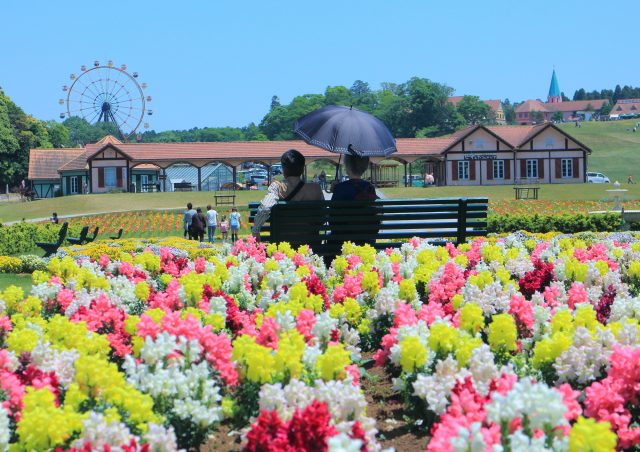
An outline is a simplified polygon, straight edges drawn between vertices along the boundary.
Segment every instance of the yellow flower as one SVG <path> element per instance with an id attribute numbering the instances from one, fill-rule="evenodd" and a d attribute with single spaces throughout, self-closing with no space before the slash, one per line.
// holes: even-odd
<path id="1" fill-rule="evenodd" d="M 409 336 L 400 341 L 400 363 L 403 371 L 407 373 L 412 373 L 425 365 L 427 360 L 427 349 L 424 347 L 416 336 Z"/>
<path id="2" fill-rule="evenodd" d="M 401 299 L 409 302 L 414 300 L 417 296 L 417 292 L 414 280 L 412 279 L 403 279 L 399 285 L 399 293 L 398 297 Z"/>
<path id="3" fill-rule="evenodd" d="M 575 329 L 573 322 L 573 318 L 570 311 L 566 309 L 557 311 L 551 322 L 551 334 L 562 332 L 572 335 Z"/>
<path id="4" fill-rule="evenodd" d="M 350 355 L 348 351 L 344 349 L 344 344 L 330 344 L 325 353 L 318 358 L 315 364 L 315 369 L 324 381 L 328 381 L 336 379 L 344 379 L 346 375 L 345 367 L 351 364 Z"/>
<path id="5" fill-rule="evenodd" d="M 532 364 L 535 368 L 540 368 L 547 364 L 551 364 L 566 350 L 572 345 L 572 339 L 568 334 L 559 332 L 536 343 L 533 351 Z"/>
<path id="6" fill-rule="evenodd" d="M 275 366 L 276 372 L 284 377 L 299 378 L 303 368 L 302 358 L 305 348 L 305 343 L 304 338 L 296 329 L 286 331 L 280 338 L 278 345 L 278 349 L 275 355 Z"/>
<path id="7" fill-rule="evenodd" d="M 475 303 L 470 302 L 465 304 L 460 311 L 460 328 L 467 331 L 473 335 L 480 331 L 485 326 L 483 310 Z"/>
<path id="8" fill-rule="evenodd" d="M 503 314 L 493 315 L 491 324 L 489 326 L 489 330 L 488 339 L 491 349 L 495 351 L 513 351 L 517 349 L 516 338 L 517 340 L 517 331 L 514 319 L 511 315 L 504 313 Z"/>
<path id="9" fill-rule="evenodd" d="M 271 349 L 267 347 L 257 344 L 254 337 L 247 335 L 241 335 L 233 342 L 232 359 L 242 365 L 247 378 L 251 381 L 261 383 L 270 383 L 273 377 L 273 373 L 275 369 L 275 360 L 271 353 Z"/>
<path id="10" fill-rule="evenodd" d="M 360 318 L 362 310 L 360 306 L 355 299 L 350 297 L 346 297 L 343 303 L 345 313 L 348 321 L 353 324 L 356 324 Z"/>
<path id="11" fill-rule="evenodd" d="M 18 423 L 16 431 L 19 438 L 19 445 L 21 450 L 48 450 L 58 446 L 63 446 L 76 433 L 82 431 L 82 414 L 69 410 L 64 410 L 55 406 L 54 395 L 47 389 L 36 389 L 32 387 L 27 387 L 26 394 L 23 399 L 24 406 L 21 419 Z"/>
<path id="12" fill-rule="evenodd" d="M 459 338 L 459 333 L 457 329 L 445 323 L 436 323 L 431 326 L 428 341 L 429 347 L 440 356 L 444 356 L 454 351 L 458 344 Z"/>
<path id="13" fill-rule="evenodd" d="M 480 337 L 472 337 L 465 333 L 461 333 L 459 343 L 455 351 L 456 360 L 458 361 L 459 366 L 466 366 L 470 359 L 473 351 L 484 343 Z"/>
<path id="14" fill-rule="evenodd" d="M 611 431 L 611 426 L 609 422 L 597 422 L 593 419 L 580 416 L 572 428 L 569 435 L 569 452 L 606 452 L 615 450 L 617 442 L 617 435 Z"/>
<path id="15" fill-rule="evenodd" d="M 368 296 L 374 297 L 378 292 L 380 288 L 379 274 L 374 271 L 367 271 L 363 273 L 361 284 L 362 289 L 370 295 Z"/>
<path id="16" fill-rule="evenodd" d="M 135 285 L 134 293 L 138 299 L 142 301 L 146 301 L 149 297 L 150 293 L 150 289 L 147 283 L 143 281 L 142 281 Z"/>
<path id="17" fill-rule="evenodd" d="M 586 328 L 594 334 L 600 324 L 597 319 L 595 310 L 591 304 L 582 303 L 577 306 L 575 313 L 575 326 L 577 327 L 581 326 Z"/>

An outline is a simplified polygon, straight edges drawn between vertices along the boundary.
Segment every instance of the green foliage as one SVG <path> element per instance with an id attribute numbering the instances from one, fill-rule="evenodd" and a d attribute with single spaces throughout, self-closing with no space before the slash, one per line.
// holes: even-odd
<path id="1" fill-rule="evenodd" d="M 0 255 L 13 255 L 33 251 L 36 247 L 35 242 L 56 242 L 58 238 L 61 225 L 20 222 L 9 226 L 0 226 Z M 77 225 L 69 227 L 68 235 L 78 236 L 80 232 L 81 226 Z"/>
<path id="2" fill-rule="evenodd" d="M 289 105 L 277 105 L 265 116 L 260 124 L 260 128 L 265 135 L 271 140 L 290 140 L 298 138 L 293 134 L 293 126 L 296 120 L 316 109 L 321 108 L 324 104 L 324 96 L 320 94 L 308 94 L 295 97 Z"/>
<path id="3" fill-rule="evenodd" d="M 22 268 L 22 260 L 16 257 L 4 256 L 0 256 L 0 273 L 20 273 Z"/>
<path id="4" fill-rule="evenodd" d="M 507 233 L 522 230 L 535 233 L 544 233 L 554 231 L 565 233 L 574 233 L 583 231 L 604 232 L 617 231 L 622 224 L 620 215 L 616 213 L 609 213 L 607 214 L 594 214 L 556 215 L 513 215 L 509 214 L 499 215 L 489 215 L 488 220 L 488 232 L 493 233 Z"/>
<path id="5" fill-rule="evenodd" d="M 563 119 L 563 113 L 559 111 L 557 111 L 552 115 L 551 120 L 555 122 L 561 122 Z"/>
<path id="6" fill-rule="evenodd" d="M 39 256 L 35 255 L 28 254 L 19 256 L 19 258 L 22 262 L 22 273 L 32 273 L 37 270 L 41 271 L 45 271 L 47 268 L 47 261 L 43 258 Z"/>
<path id="7" fill-rule="evenodd" d="M 65 120 L 63 124 L 68 130 L 68 134 L 67 147 L 76 147 L 83 146 L 89 143 L 95 142 L 107 135 L 112 135 L 121 138 L 120 133 L 116 125 L 112 123 L 103 123 L 103 122 L 92 125 L 84 119 L 79 117 L 73 116 Z"/>
<path id="8" fill-rule="evenodd" d="M 483 124 L 495 124 L 495 115 L 490 106 L 482 101 L 478 96 L 464 96 L 457 106 L 457 110 L 465 120 L 468 125 Z"/>

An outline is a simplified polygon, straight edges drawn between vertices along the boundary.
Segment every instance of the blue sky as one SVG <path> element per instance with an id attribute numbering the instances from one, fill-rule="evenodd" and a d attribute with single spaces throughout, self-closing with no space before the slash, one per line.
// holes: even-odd
<path id="1" fill-rule="evenodd" d="M 374 89 L 386 81 L 400 83 L 415 75 L 454 86 L 456 94 L 516 100 L 546 97 L 552 69 L 555 65 L 561 90 L 571 97 L 577 88 L 598 89 L 614 87 L 616 83 L 639 86 L 640 63 L 631 25 L 618 25 L 640 16 L 640 1 L 563 0 L 530 2 L 518 0 L 381 1 L 377 0 L 268 1 L 176 0 L 96 1 L 3 0 L 0 6 L 1 28 L 0 87 L 29 113 L 41 119 L 57 119 L 61 109 L 57 102 L 71 72 L 78 73 L 82 64 L 91 65 L 94 60 L 124 63 L 149 84 L 148 93 L 153 96 L 154 116 L 149 119 L 152 129 L 160 130 L 210 126 L 242 126 L 262 119 L 274 94 L 287 103 L 297 94 L 322 93 L 329 84 L 350 86 L 356 78 L 369 82 Z"/>

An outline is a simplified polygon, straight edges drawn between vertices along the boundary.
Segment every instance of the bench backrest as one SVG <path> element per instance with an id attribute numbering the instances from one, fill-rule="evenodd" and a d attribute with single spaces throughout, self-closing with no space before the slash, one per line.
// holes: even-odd
<path id="1" fill-rule="evenodd" d="M 91 241 L 94 241 L 98 235 L 99 231 L 99 227 L 96 227 L 94 230 L 93 235 L 91 239 Z"/>
<path id="2" fill-rule="evenodd" d="M 322 255 L 335 253 L 345 240 L 360 243 L 366 242 L 379 249 L 401 246 L 403 240 L 415 237 L 427 238 L 439 244 L 449 241 L 460 243 L 473 236 L 483 236 L 487 234 L 487 220 L 488 198 L 433 198 L 431 199 L 381 199 L 373 201 L 322 201 L 280 202 L 272 208 L 269 222 L 261 231 L 270 233 L 261 238 L 266 241 L 276 242 L 287 241 L 293 245 L 310 244 L 315 252 Z M 251 221 L 259 204 L 250 203 Z"/>
<path id="3" fill-rule="evenodd" d="M 84 226 L 81 231 L 79 238 L 81 242 L 85 240 L 88 233 L 89 228 L 88 226 Z"/>
<path id="4" fill-rule="evenodd" d="M 56 244 L 59 246 L 63 243 L 66 237 L 68 230 L 68 222 L 64 222 L 59 231 L 59 236 Z"/>

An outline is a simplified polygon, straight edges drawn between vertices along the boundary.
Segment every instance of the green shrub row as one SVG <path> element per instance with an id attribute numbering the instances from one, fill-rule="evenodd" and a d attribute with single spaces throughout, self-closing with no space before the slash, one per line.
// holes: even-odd
<path id="1" fill-rule="evenodd" d="M 0 225 L 0 255 L 14 255 L 22 253 L 27 253 L 36 249 L 35 242 L 56 242 L 58 238 L 61 225 L 46 223 L 36 223 L 21 222 L 8 226 L 4 226 Z M 68 234 L 72 236 L 76 236 L 80 235 L 81 225 L 70 226 Z"/>
<path id="2" fill-rule="evenodd" d="M 47 267 L 47 261 L 41 257 L 33 255 L 24 255 L 18 257 L 4 256 L 0 256 L 0 273 L 32 273 L 37 270 L 45 271 Z"/>
<path id="3" fill-rule="evenodd" d="M 621 215 L 616 213 L 608 213 L 605 214 L 539 215 L 540 214 L 526 215 L 513 215 L 509 214 L 488 216 L 488 232 L 493 233 L 507 233 L 522 230 L 534 233 L 544 233 L 554 231 L 565 233 L 573 233 L 585 231 L 602 232 L 609 232 L 619 230 L 622 224 Z"/>

